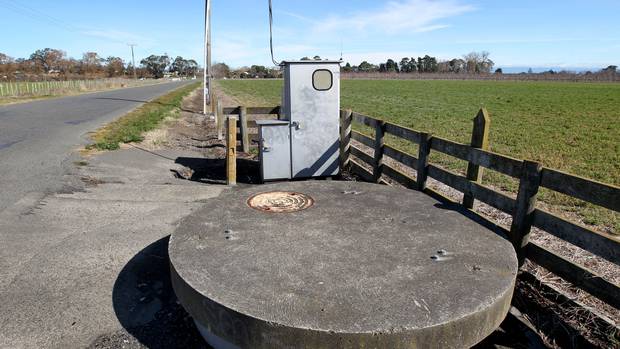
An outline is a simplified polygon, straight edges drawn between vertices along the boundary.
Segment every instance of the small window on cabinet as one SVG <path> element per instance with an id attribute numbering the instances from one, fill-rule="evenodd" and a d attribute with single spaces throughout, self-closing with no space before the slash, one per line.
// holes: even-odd
<path id="1" fill-rule="evenodd" d="M 313 86 L 316 90 L 321 91 L 326 91 L 331 89 L 333 85 L 333 76 L 330 70 L 323 69 L 319 69 L 313 72 Z"/>

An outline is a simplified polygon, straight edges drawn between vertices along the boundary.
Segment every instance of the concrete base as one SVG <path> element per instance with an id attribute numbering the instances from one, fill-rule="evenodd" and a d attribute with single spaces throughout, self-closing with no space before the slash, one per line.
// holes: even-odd
<path id="1" fill-rule="evenodd" d="M 419 192 L 365 183 L 326 181 L 310 181 L 265 185 L 234 191 L 213 201 L 183 220 L 171 239 L 169 247 L 172 283 L 178 298 L 202 329 L 203 335 L 218 348 L 217 343 L 244 348 L 330 347 L 451 348 L 473 346 L 498 327 L 509 309 L 517 270 L 517 260 L 510 243 L 456 211 Z M 263 212 L 250 208 L 246 202 L 253 194 L 271 191 L 289 191 L 307 194 L 314 199 L 314 205 L 302 211 L 290 213 Z"/>
<path id="2" fill-rule="evenodd" d="M 213 348 L 218 349 L 240 349 L 239 347 L 227 341 L 226 340 L 215 335 L 208 330 L 209 329 L 196 321 L 194 321 L 196 327 L 202 336 Z"/>

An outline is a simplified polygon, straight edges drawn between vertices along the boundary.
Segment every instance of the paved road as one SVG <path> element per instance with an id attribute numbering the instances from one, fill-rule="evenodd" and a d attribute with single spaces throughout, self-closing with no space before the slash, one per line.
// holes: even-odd
<path id="1" fill-rule="evenodd" d="M 0 107 L 0 212 L 27 196 L 34 200 L 48 193 L 63 190 L 63 177 L 74 158 L 73 154 L 76 149 L 87 142 L 87 133 L 141 105 L 143 101 L 147 101 L 178 87 L 186 82 L 174 82 L 163 84 L 88 94 L 77 96 Z"/>

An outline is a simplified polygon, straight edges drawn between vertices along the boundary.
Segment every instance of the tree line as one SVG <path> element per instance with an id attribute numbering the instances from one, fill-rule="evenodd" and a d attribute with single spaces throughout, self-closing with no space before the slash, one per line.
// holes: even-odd
<path id="1" fill-rule="evenodd" d="M 353 65 L 346 63 L 342 70 L 345 72 L 351 72 L 372 73 L 376 72 L 395 73 L 457 73 L 480 74 L 487 74 L 491 72 L 495 64 L 490 58 L 490 53 L 485 51 L 480 52 L 472 52 L 463 56 L 462 58 L 456 58 L 449 60 L 439 60 L 435 57 L 428 55 L 421 57 L 404 57 L 398 62 L 393 59 L 388 59 L 385 63 L 375 64 L 364 61 L 358 65 Z"/>
<path id="2" fill-rule="evenodd" d="M 14 58 L 0 52 L 0 81 L 23 81 L 110 78 L 116 77 L 133 76 L 134 68 L 131 63 L 126 63 L 122 58 L 114 56 L 102 57 L 96 52 L 87 52 L 83 54 L 81 59 L 72 58 L 67 56 L 66 52 L 58 49 L 47 48 L 36 50 L 27 58 Z M 195 76 L 199 69 L 198 63 L 192 59 L 186 59 L 180 56 L 173 59 L 166 54 L 162 55 L 151 55 L 141 60 L 135 71 L 138 78 L 161 78 L 168 74 L 172 76 L 189 77 Z"/>

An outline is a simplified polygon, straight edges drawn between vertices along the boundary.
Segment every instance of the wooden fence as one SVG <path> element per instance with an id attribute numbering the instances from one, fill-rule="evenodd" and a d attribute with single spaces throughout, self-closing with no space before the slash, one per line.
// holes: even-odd
<path id="1" fill-rule="evenodd" d="M 257 127 L 255 116 L 261 116 L 273 119 L 279 118 L 280 112 L 280 107 L 246 107 L 242 106 L 234 107 L 223 107 L 220 99 L 215 101 L 216 114 L 215 112 L 218 137 L 221 141 L 225 138 L 224 134 L 227 116 L 238 116 L 237 133 L 236 137 L 239 142 L 239 150 L 245 153 L 249 153 L 252 148 L 258 147 L 258 125 Z"/>
<path id="2" fill-rule="evenodd" d="M 56 95 L 68 92 L 73 92 L 88 91 L 123 87 L 142 86 L 156 83 L 156 80 L 144 80 L 120 79 L 115 79 L 78 80 L 60 81 L 17 82 L 4 82 L 0 83 L 0 97 L 32 97 Z"/>
<path id="3" fill-rule="evenodd" d="M 620 238 L 609 234 L 600 233 L 536 207 L 536 201 L 539 188 L 543 187 L 620 213 L 620 188 L 544 167 L 536 162 L 516 159 L 489 151 L 485 149 L 488 130 L 488 119 L 486 111 L 482 110 L 475 119 L 471 145 L 462 144 L 353 112 L 343 112 L 344 127 L 352 121 L 374 128 L 375 139 L 351 130 L 351 138 L 373 149 L 375 154 L 369 154 L 349 143 L 350 153 L 373 168 L 371 172 L 354 160 L 348 160 L 352 171 L 366 180 L 378 182 L 383 174 L 406 187 L 424 191 L 438 198 L 442 195 L 426 187 L 427 177 L 432 178 L 464 193 L 463 206 L 473 208 L 473 199 L 479 200 L 512 216 L 511 229 L 504 231 L 516 249 L 521 263 L 527 258 L 612 306 L 620 309 L 620 287 L 588 269 L 564 258 L 536 243 L 529 241 L 529 234 L 533 226 L 620 266 Z M 520 180 L 516 200 L 481 184 L 481 167 L 490 169 Z M 437 151 L 468 162 L 467 177 L 462 176 L 429 163 L 428 159 L 431 151 Z M 419 145 L 417 157 L 384 144 L 382 140 L 386 133 Z M 384 155 L 416 171 L 417 175 L 415 179 L 400 171 L 383 163 Z"/>
<path id="4" fill-rule="evenodd" d="M 366 181 L 382 183 L 386 177 L 408 188 L 422 191 L 444 201 L 455 202 L 426 186 L 428 178 L 432 178 L 463 193 L 463 205 L 469 209 L 473 208 L 474 200 L 478 200 L 510 215 L 512 219 L 510 229 L 505 229 L 490 221 L 511 241 L 517 252 L 520 263 L 527 259 L 545 268 L 615 308 L 620 309 L 620 287 L 589 269 L 565 258 L 536 243 L 529 240 L 531 228 L 536 227 L 552 235 L 620 266 L 620 239 L 613 235 L 595 231 L 582 225 L 560 217 L 537 206 L 536 202 L 539 189 L 546 188 L 620 213 L 620 188 L 545 167 L 536 162 L 517 159 L 488 150 L 489 117 L 483 108 L 475 118 L 471 144 L 463 144 L 347 110 L 341 110 L 341 128 L 340 161 L 342 166 L 346 167 Z M 253 134 L 247 132 L 252 126 L 248 116 L 269 114 L 273 117 L 280 114 L 280 107 L 247 108 L 243 107 L 226 108 L 218 107 L 218 125 L 223 125 L 224 115 L 239 115 L 238 133 L 240 137 L 242 149 L 249 149 Z M 483 167 L 517 179 L 520 183 L 516 200 L 481 183 Z M 430 163 L 429 157 L 433 150 L 468 162 L 467 175 L 462 176 Z M 418 154 L 410 154 L 386 144 L 384 138 L 388 134 L 418 145 Z M 415 171 L 415 178 L 384 162 L 386 156 Z M 352 129 L 354 122 L 374 129 L 374 139 Z M 370 153 L 351 143 L 352 139 L 374 150 Z"/>

